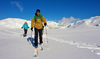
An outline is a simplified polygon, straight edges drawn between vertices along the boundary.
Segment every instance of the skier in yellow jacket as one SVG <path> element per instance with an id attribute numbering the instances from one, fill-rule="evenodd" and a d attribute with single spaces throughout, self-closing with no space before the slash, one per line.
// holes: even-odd
<path id="1" fill-rule="evenodd" d="M 31 23 L 31 28 L 32 32 L 34 27 L 35 32 L 35 50 L 39 49 L 38 48 L 38 34 L 39 32 L 39 36 L 40 42 L 41 50 L 43 50 L 42 43 L 43 43 L 42 38 L 43 25 L 42 21 L 43 23 L 44 21 L 44 26 L 48 25 L 47 24 L 47 22 L 44 17 L 44 15 L 43 17 L 40 13 L 40 11 L 41 10 L 37 9 L 35 15 L 32 20 Z"/>

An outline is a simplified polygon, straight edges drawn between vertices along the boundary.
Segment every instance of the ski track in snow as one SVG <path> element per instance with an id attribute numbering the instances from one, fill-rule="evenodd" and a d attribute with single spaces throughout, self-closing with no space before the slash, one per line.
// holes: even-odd
<path id="1" fill-rule="evenodd" d="M 50 39 L 51 39 L 56 41 L 60 43 L 64 43 L 77 46 L 77 48 L 88 49 L 92 52 L 96 54 L 96 55 L 100 55 L 100 45 L 92 44 L 84 43 L 72 41 L 61 39 L 50 37 L 47 38 Z M 45 37 L 45 36 L 44 35 L 44 37 Z"/>
<path id="2" fill-rule="evenodd" d="M 10 35 L 15 34 L 19 34 L 19 33 L 11 31 L 5 30 L 0 28 L 0 32 L 3 32 L 1 33 L 5 32 L 7 34 L 12 34 Z"/>
<path id="3" fill-rule="evenodd" d="M 92 52 L 96 54 L 96 55 L 100 55 L 100 45 L 94 44 L 83 43 L 74 41 L 67 40 L 55 38 L 56 37 L 48 37 L 48 39 L 51 39 L 56 41 L 60 43 L 64 43 L 77 46 L 77 48 L 88 49 Z M 1 32 L 0 33 L 1 33 L 3 34 L 1 35 L 6 35 L 4 34 L 2 33 L 4 32 L 6 32 L 6 34 L 7 35 L 20 34 L 21 36 L 23 35 L 19 33 L 6 30 L 0 29 L 0 31 L 3 31 Z M 47 38 L 46 35 L 43 35 L 44 38 Z M 30 37 L 28 36 L 26 37 L 24 38 L 26 38 Z M 32 35 L 33 37 L 35 36 L 33 35 Z M 16 36 L 18 35 L 13 35 Z M 46 47 L 45 44 L 44 46 Z M 46 43 L 46 40 L 45 41 Z"/>
<path id="4" fill-rule="evenodd" d="M 81 42 L 69 41 L 70 40 L 58 39 L 58 38 L 48 37 L 48 39 L 51 39 L 56 41 L 60 43 L 66 43 L 66 44 L 75 45 L 77 46 L 77 48 L 83 48 L 84 49 L 85 48 L 85 49 L 88 49 L 91 50 L 91 52 L 95 53 L 95 54 L 100 55 L 100 45 L 96 45 L 96 44 L 81 43 Z M 9 35 L 9 34 L 13 35 L 12 34 L 19 34 L 19 33 L 8 31 L 7 30 L 0 29 L 1 30 L 6 32 L 9 32 L 9 34 L 6 34 L 6 35 Z M 44 38 L 46 38 L 46 35 L 43 35 Z M 29 36 L 26 37 L 24 38 L 28 38 Z M 20 34 L 22 36 L 22 34 Z M 34 35 L 32 35 L 34 37 Z M 46 39 L 45 42 L 46 42 Z M 3 34 L 2 34 L 3 35 Z M 5 34 L 4 34 L 5 35 Z M 45 46 L 45 45 L 44 46 Z"/>

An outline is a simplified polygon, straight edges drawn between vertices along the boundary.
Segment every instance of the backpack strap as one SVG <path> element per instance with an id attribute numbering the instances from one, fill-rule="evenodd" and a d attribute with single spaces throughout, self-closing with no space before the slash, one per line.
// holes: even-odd
<path id="1" fill-rule="evenodd" d="M 35 16 L 35 23 L 37 19 L 37 16 Z M 43 23 L 41 16 L 40 14 L 40 18 Z"/>
<path id="2" fill-rule="evenodd" d="M 37 16 L 35 16 L 35 23 L 37 19 Z"/>
<path id="3" fill-rule="evenodd" d="M 43 23 L 41 16 L 41 13 L 40 15 L 40 18 Z"/>

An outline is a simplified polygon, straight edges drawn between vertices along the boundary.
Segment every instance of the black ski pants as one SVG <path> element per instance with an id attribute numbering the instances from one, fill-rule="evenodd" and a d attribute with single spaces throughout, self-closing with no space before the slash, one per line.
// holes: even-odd
<path id="1" fill-rule="evenodd" d="M 24 35 L 27 35 L 27 29 L 24 29 Z"/>
<path id="2" fill-rule="evenodd" d="M 44 43 L 43 42 L 42 39 L 42 35 L 43 29 L 39 29 L 35 28 L 34 31 L 35 29 L 35 47 L 38 47 L 38 35 L 39 33 L 40 44 Z"/>

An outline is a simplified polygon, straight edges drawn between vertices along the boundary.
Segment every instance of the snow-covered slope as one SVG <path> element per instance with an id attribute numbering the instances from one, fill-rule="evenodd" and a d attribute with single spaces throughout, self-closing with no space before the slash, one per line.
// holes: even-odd
<path id="1" fill-rule="evenodd" d="M 74 23 L 69 23 L 71 24 L 65 26 L 63 27 L 71 28 L 75 28 L 80 26 L 81 27 L 94 26 L 100 26 L 100 16 L 94 16 L 96 17 L 91 17 L 91 18 L 78 21 Z"/>
<path id="2" fill-rule="evenodd" d="M 48 21 L 47 23 L 49 28 L 52 29 L 59 29 L 61 27 L 57 25 L 59 25 L 59 24 L 53 21 Z"/>
<path id="3" fill-rule="evenodd" d="M 98 27 L 85 28 L 81 28 L 77 27 L 78 28 L 74 28 L 66 29 L 68 28 L 62 29 L 49 29 L 47 30 L 48 40 L 48 45 L 46 42 L 46 38 L 45 29 L 44 32 L 43 38 L 44 44 L 43 43 L 44 47 L 43 45 L 44 50 L 42 52 L 40 49 L 40 45 L 39 48 L 38 53 L 38 57 L 35 58 L 34 56 L 34 52 L 35 48 L 32 46 L 31 42 L 26 39 L 29 37 L 31 37 L 31 32 L 32 31 L 28 30 L 28 34 L 26 38 L 22 37 L 21 34 L 23 34 L 23 29 L 15 28 L 6 28 L 8 27 L 2 28 L 0 26 L 0 59 L 100 59 L 100 28 Z M 34 32 L 32 33 L 34 34 Z M 34 35 L 32 36 L 34 37 Z"/>
<path id="4" fill-rule="evenodd" d="M 0 20 L 0 26 L 11 28 L 21 28 L 25 21 L 27 21 L 30 26 L 30 21 L 24 20 L 25 19 L 13 18 L 8 18 L 6 19 Z"/>
<path id="5" fill-rule="evenodd" d="M 0 26 L 8 27 L 9 28 L 21 28 L 25 21 L 27 21 L 29 25 L 30 28 L 31 24 L 31 21 L 23 20 L 25 19 L 13 18 L 8 18 L 6 19 L 0 20 Z M 61 28 L 57 25 L 59 24 L 53 21 L 48 21 L 47 24 L 48 24 L 48 28 L 52 29 L 56 29 Z"/>
<path id="6" fill-rule="evenodd" d="M 75 28 L 79 26 L 86 25 L 84 20 L 80 20 L 82 21 L 78 21 L 74 23 L 69 23 L 71 24 L 67 25 L 67 28 Z"/>
<path id="7" fill-rule="evenodd" d="M 92 17 L 89 19 L 85 19 L 85 21 L 87 25 L 96 26 L 100 26 L 100 16 L 94 16 L 96 17 Z"/>
<path id="8" fill-rule="evenodd" d="M 57 23 L 53 21 L 49 21 L 47 22 L 48 26 L 48 28 L 52 29 L 65 28 L 70 28 L 83 27 L 93 26 L 97 26 L 100 27 L 100 16 L 96 16 L 94 17 L 90 17 L 92 18 L 76 21 L 78 22 L 67 24 L 69 25 L 65 25 L 63 26 L 59 24 L 61 23 Z M 0 26 L 8 27 L 13 28 L 20 28 L 23 24 L 25 21 L 27 21 L 30 27 L 31 22 L 26 20 L 17 18 L 8 18 L 6 19 L 0 20 Z M 65 21 L 64 24 L 66 23 Z"/>

